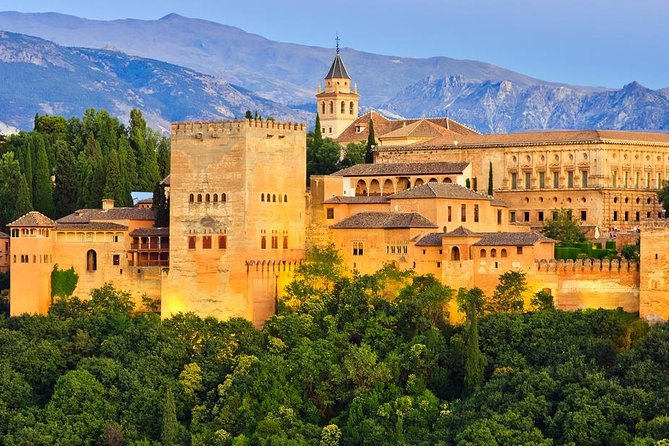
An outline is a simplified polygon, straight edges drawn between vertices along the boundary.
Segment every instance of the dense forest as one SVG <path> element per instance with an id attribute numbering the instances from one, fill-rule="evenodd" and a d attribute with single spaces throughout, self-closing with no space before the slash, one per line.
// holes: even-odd
<path id="1" fill-rule="evenodd" d="M 132 206 L 130 191 L 155 191 L 157 185 L 169 172 L 170 146 L 169 139 L 148 128 L 140 110 L 132 109 L 127 127 L 104 110 L 87 109 L 82 119 L 74 117 L 69 119 L 59 116 L 35 116 L 34 131 L 20 133 L 6 138 L 0 146 L 0 226 L 4 227 L 9 223 L 30 210 L 37 210 L 52 218 L 59 218 L 81 208 L 100 208 L 101 198 L 113 198 L 117 206 Z"/>
<path id="2" fill-rule="evenodd" d="M 414 275 L 387 267 L 371 276 L 346 272 L 339 256 L 330 249 L 312 251 L 288 289 L 277 313 L 259 330 L 243 319 L 222 321 L 185 314 L 161 321 L 155 313 L 135 313 L 129 295 L 108 285 L 93 292 L 89 299 L 63 298 L 56 301 L 47 316 L 0 318 L 0 444 L 11 445 L 334 445 L 652 445 L 669 436 L 669 325 L 648 326 L 629 313 L 599 310 L 564 312 L 552 309 L 550 298 L 538 292 L 529 311 L 516 298 L 525 291 L 522 274 L 506 277 L 492 296 L 484 297 L 479 289 L 451 289 L 430 276 Z M 461 324 L 449 324 L 448 303 L 456 303 L 467 316 Z"/>

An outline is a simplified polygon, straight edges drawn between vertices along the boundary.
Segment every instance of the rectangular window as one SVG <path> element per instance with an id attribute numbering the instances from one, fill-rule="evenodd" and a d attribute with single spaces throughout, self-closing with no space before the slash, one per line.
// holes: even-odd
<path id="1" fill-rule="evenodd" d="M 559 172 L 555 171 L 557 172 L 553 172 L 553 188 L 557 189 L 558 187 L 559 189 Z"/>
<path id="2" fill-rule="evenodd" d="M 353 256 L 362 256 L 364 252 L 364 247 L 363 242 L 353 242 Z"/>
<path id="3" fill-rule="evenodd" d="M 218 238 L 218 249 L 227 249 L 227 235 L 219 235 Z"/>
<path id="4" fill-rule="evenodd" d="M 196 248 L 196 237 L 194 236 L 189 236 L 188 239 L 188 249 L 192 250 Z"/>
<path id="5" fill-rule="evenodd" d="M 531 187 L 531 173 L 529 172 L 525 172 L 525 189 L 530 189 Z"/>
<path id="6" fill-rule="evenodd" d="M 581 176 L 582 188 L 587 188 L 588 186 L 588 170 L 584 170 L 581 172 Z"/>
<path id="7" fill-rule="evenodd" d="M 517 255 L 522 255 L 523 253 L 523 247 L 521 246 L 517 246 Z"/>
<path id="8" fill-rule="evenodd" d="M 539 222 L 543 222 L 544 220 L 544 213 L 543 211 L 539 211 L 538 214 L 538 220 Z"/>
<path id="9" fill-rule="evenodd" d="M 472 187 L 474 191 L 476 191 L 478 190 L 477 177 L 474 177 L 472 180 Z"/>
<path id="10" fill-rule="evenodd" d="M 529 211 L 525 211 L 524 214 L 524 220 L 525 222 L 529 222 L 530 220 L 530 213 Z"/>
<path id="11" fill-rule="evenodd" d="M 539 172 L 539 188 L 543 189 L 544 187 L 545 189 L 545 173 L 543 172 Z"/>
<path id="12" fill-rule="evenodd" d="M 567 174 L 567 186 L 568 188 L 572 188 L 574 187 L 573 185 L 574 175 L 573 171 L 568 171 Z"/>
<path id="13" fill-rule="evenodd" d="M 656 175 L 656 188 L 658 188 L 658 189 L 662 187 L 661 173 L 659 171 Z"/>
<path id="14" fill-rule="evenodd" d="M 624 221 L 629 221 L 629 211 L 625 211 L 624 214 Z"/>
<path id="15" fill-rule="evenodd" d="M 116 266 L 120 265 L 120 255 L 116 254 L 114 254 L 113 257 L 113 265 Z"/>
<path id="16" fill-rule="evenodd" d="M 640 213 L 638 210 L 635 214 L 635 221 L 638 221 L 636 222 L 640 221 Z"/>
<path id="17" fill-rule="evenodd" d="M 511 189 L 517 189 L 517 173 L 513 172 L 515 173 L 511 173 Z"/>
<path id="18" fill-rule="evenodd" d="M 212 247 L 212 237 L 210 236 L 203 236 L 202 239 L 202 245 L 203 249 L 211 249 Z"/>
<path id="19" fill-rule="evenodd" d="M 645 185 L 646 188 L 650 188 L 650 172 L 646 172 Z"/>
<path id="20" fill-rule="evenodd" d="M 618 211 L 614 211 L 613 214 L 613 221 L 618 221 Z"/>
<path id="21" fill-rule="evenodd" d="M 264 235 L 262 236 L 261 237 L 261 249 L 267 249 L 266 236 Z"/>
<path id="22" fill-rule="evenodd" d="M 511 210 L 509 216 L 510 214 L 509 220 L 511 223 L 515 223 L 516 221 L 516 212 Z"/>
<path id="23" fill-rule="evenodd" d="M 288 236 L 283 236 L 283 249 L 288 249 Z"/>
<path id="24" fill-rule="evenodd" d="M 582 221 L 586 221 L 587 219 L 587 211 L 583 210 L 581 212 L 581 219 Z"/>
<path id="25" fill-rule="evenodd" d="M 450 222 L 452 221 L 452 208 L 453 207 L 449 206 L 447 208 L 447 221 Z"/>
<path id="26" fill-rule="evenodd" d="M 466 204 L 461 204 L 461 222 L 466 222 Z"/>
<path id="27" fill-rule="evenodd" d="M 479 222 L 479 206 L 480 205 L 476 204 L 474 206 L 474 222 Z"/>
<path id="28" fill-rule="evenodd" d="M 334 219 L 334 208 L 327 208 L 326 211 L 326 218 L 329 219 Z"/>
<path id="29" fill-rule="evenodd" d="M 617 171 L 613 171 L 612 174 L 612 187 L 617 187 Z"/>
<path id="30" fill-rule="evenodd" d="M 629 172 L 625 171 L 623 175 L 624 175 L 624 187 L 628 187 Z"/>
<path id="31" fill-rule="evenodd" d="M 639 187 L 639 172 L 635 172 L 634 175 L 634 187 L 637 188 Z"/>
<path id="32" fill-rule="evenodd" d="M 497 224 L 500 225 L 502 224 L 502 212 L 501 210 L 497 210 Z"/>
<path id="33" fill-rule="evenodd" d="M 272 236 L 271 239 L 271 248 L 274 249 L 278 249 L 278 236 Z"/>

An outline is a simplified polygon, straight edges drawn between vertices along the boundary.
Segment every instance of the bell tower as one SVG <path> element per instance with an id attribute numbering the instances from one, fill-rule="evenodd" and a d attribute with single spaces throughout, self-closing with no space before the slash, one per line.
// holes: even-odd
<path id="1" fill-rule="evenodd" d="M 353 86 L 353 92 L 351 79 L 347 71 L 340 55 L 339 46 L 339 39 L 337 35 L 336 42 L 337 42 L 335 58 L 325 78 L 325 87 L 323 92 L 320 84 L 316 95 L 317 105 L 321 126 L 322 137 L 336 138 L 354 121 L 358 118 L 358 106 L 359 96 L 357 92 L 357 85 Z"/>

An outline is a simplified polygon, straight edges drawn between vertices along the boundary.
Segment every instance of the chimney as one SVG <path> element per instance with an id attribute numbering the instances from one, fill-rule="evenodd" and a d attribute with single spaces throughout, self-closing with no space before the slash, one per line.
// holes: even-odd
<path id="1" fill-rule="evenodd" d="M 114 199 L 108 198 L 103 198 L 102 201 L 102 209 L 105 210 L 111 209 L 114 208 Z"/>

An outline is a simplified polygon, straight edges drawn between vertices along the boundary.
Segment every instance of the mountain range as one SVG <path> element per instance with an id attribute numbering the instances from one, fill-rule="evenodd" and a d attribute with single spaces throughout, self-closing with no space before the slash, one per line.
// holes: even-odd
<path id="1" fill-rule="evenodd" d="M 283 119 L 313 122 L 315 109 L 314 93 L 332 61 L 334 49 L 272 41 L 231 26 L 171 14 L 157 20 L 135 20 L 96 21 L 54 13 L 29 14 L 14 12 L 0 12 L 0 60 L 0 76 L 8 81 L 0 83 L 0 121 L 21 128 L 29 127 L 35 112 L 77 115 L 87 107 L 103 107 L 123 116 L 130 107 L 142 108 L 151 123 L 165 129 L 168 121 L 239 117 L 248 109 Z M 441 57 L 411 58 L 380 55 L 343 48 L 341 52 L 349 72 L 359 88 L 362 110 L 374 108 L 390 116 L 403 117 L 449 116 L 482 132 L 501 132 L 554 128 L 588 128 L 669 130 L 669 89 L 651 90 L 633 82 L 619 90 L 597 87 L 575 86 L 544 81 L 482 62 Z"/>

